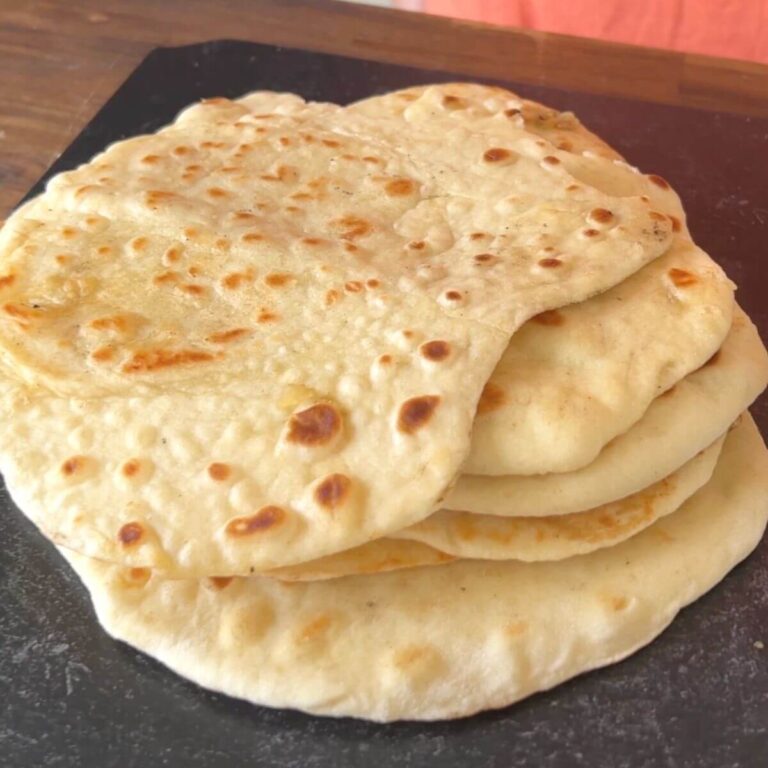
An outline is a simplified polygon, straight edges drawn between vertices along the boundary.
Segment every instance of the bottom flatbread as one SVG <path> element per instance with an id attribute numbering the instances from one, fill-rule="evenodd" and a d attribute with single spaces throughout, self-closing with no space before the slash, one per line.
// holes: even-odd
<path id="1" fill-rule="evenodd" d="M 109 633 L 160 660 L 180 674 L 204 686 L 263 705 L 301 709 L 316 714 L 359 717 L 377 721 L 454 718 L 506 705 L 585 671 L 620 660 L 656 637 L 683 607 L 708 590 L 757 545 L 768 518 L 768 454 L 752 419 L 746 415 L 728 437 L 712 480 L 675 513 L 615 547 L 553 563 L 459 561 L 443 566 L 291 585 L 261 577 L 221 580 L 166 580 L 70 554 L 69 559 L 90 590 L 98 618 Z"/>

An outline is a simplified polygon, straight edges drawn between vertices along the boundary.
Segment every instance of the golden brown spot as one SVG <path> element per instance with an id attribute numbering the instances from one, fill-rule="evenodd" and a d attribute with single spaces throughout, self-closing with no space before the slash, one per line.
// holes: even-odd
<path id="1" fill-rule="evenodd" d="M 201 170 L 202 166 L 198 164 L 190 164 L 186 166 L 185 167 L 185 171 L 191 173 L 195 173 Z"/>
<path id="2" fill-rule="evenodd" d="M 357 246 L 350 242 L 344 242 L 343 244 L 344 250 L 350 253 L 355 253 L 359 251 L 360 250 Z"/>
<path id="3" fill-rule="evenodd" d="M 435 362 L 443 361 L 449 357 L 451 350 L 450 345 L 446 342 L 442 340 L 432 340 L 421 345 L 420 352 L 425 359 Z"/>
<path id="4" fill-rule="evenodd" d="M 562 265 L 562 261 L 560 259 L 553 257 L 547 257 L 538 261 L 538 263 L 541 267 L 548 268 L 553 268 L 558 267 Z"/>
<path id="5" fill-rule="evenodd" d="M 105 256 L 112 253 L 112 247 L 108 245 L 101 245 L 96 250 L 97 254 L 101 256 Z"/>
<path id="6" fill-rule="evenodd" d="M 72 239 L 76 234 L 76 229 L 70 226 L 64 226 L 60 231 L 61 236 L 66 239 Z"/>
<path id="7" fill-rule="evenodd" d="M 491 381 L 487 381 L 483 389 L 477 407 L 477 414 L 484 414 L 496 410 L 502 406 L 506 399 L 505 393 L 503 389 Z"/>
<path id="8" fill-rule="evenodd" d="M 134 567 L 129 569 L 124 570 L 121 575 L 121 580 L 124 586 L 131 588 L 144 587 L 151 577 L 152 573 L 150 568 L 144 567 Z"/>
<path id="9" fill-rule="evenodd" d="M 283 146 L 290 146 L 292 145 L 292 141 L 288 137 L 282 136 L 280 137 L 279 138 L 279 143 Z"/>
<path id="10" fill-rule="evenodd" d="M 349 281 L 344 286 L 346 291 L 353 293 L 357 293 L 363 291 L 363 284 L 359 281 Z"/>
<path id="11" fill-rule="evenodd" d="M 146 247 L 148 244 L 148 238 L 144 237 L 137 237 L 130 241 L 129 245 L 133 251 L 140 252 L 146 249 Z"/>
<path id="12" fill-rule="evenodd" d="M 584 230 L 583 229 L 582 234 L 586 237 L 594 237 L 599 235 L 601 233 L 597 230 L 592 228 L 589 228 Z"/>
<path id="13" fill-rule="evenodd" d="M 141 158 L 141 163 L 152 165 L 157 163 L 161 158 L 157 155 L 153 154 L 149 154 Z"/>
<path id="14" fill-rule="evenodd" d="M 233 214 L 234 219 L 239 222 L 254 222 L 258 220 L 258 217 L 251 213 L 247 211 L 238 211 Z"/>
<path id="15" fill-rule="evenodd" d="M 654 211 L 649 211 L 648 215 L 652 220 L 657 221 L 667 221 L 668 217 L 660 212 Z"/>
<path id="16" fill-rule="evenodd" d="M 580 190 L 581 188 L 579 185 L 575 184 L 571 184 L 566 187 L 566 191 L 567 191 L 571 192 Z"/>
<path id="17" fill-rule="evenodd" d="M 462 299 L 462 295 L 459 291 L 453 290 L 447 290 L 444 295 L 447 300 L 454 301 L 458 301 Z"/>
<path id="18" fill-rule="evenodd" d="M 240 238 L 242 242 L 249 243 L 262 241 L 264 240 L 264 236 L 258 233 L 245 233 Z"/>
<path id="19" fill-rule="evenodd" d="M 405 178 L 400 178 L 389 181 L 385 186 L 385 192 L 390 196 L 404 196 L 412 194 L 415 189 L 415 185 L 412 180 Z"/>
<path id="20" fill-rule="evenodd" d="M 318 403 L 292 415 L 289 421 L 288 427 L 287 442 L 308 446 L 316 446 L 328 443 L 341 432 L 342 424 L 341 415 L 333 405 L 326 403 Z"/>
<path id="21" fill-rule="evenodd" d="M 280 525 L 284 521 L 286 514 L 282 508 L 272 505 L 264 507 L 252 516 L 235 518 L 228 522 L 225 529 L 227 534 L 234 537 L 242 537 L 247 536 L 273 528 Z"/>
<path id="22" fill-rule="evenodd" d="M 157 285 L 162 285 L 177 282 L 181 276 L 178 272 L 174 271 L 167 271 L 155 276 L 153 282 Z"/>
<path id="23" fill-rule="evenodd" d="M 206 190 L 206 193 L 209 197 L 217 199 L 228 197 L 229 193 L 225 190 L 219 187 L 211 187 Z"/>
<path id="24" fill-rule="evenodd" d="M 168 202 L 178 197 L 175 193 L 161 190 L 151 190 L 144 193 L 144 199 L 147 205 L 151 206 L 155 206 L 160 203 Z"/>
<path id="25" fill-rule="evenodd" d="M 221 590 L 227 587 L 232 582 L 234 577 L 230 576 L 223 577 L 219 576 L 213 576 L 208 578 L 212 586 L 217 590 Z"/>
<path id="26" fill-rule="evenodd" d="M 200 144 L 201 148 L 210 149 L 219 149 L 224 147 L 225 145 L 223 142 L 205 141 Z"/>
<path id="27" fill-rule="evenodd" d="M 669 215 L 668 217 L 672 225 L 673 232 L 680 232 L 682 228 L 682 224 L 681 220 L 677 217 L 673 215 Z"/>
<path id="28" fill-rule="evenodd" d="M 442 97 L 442 105 L 449 109 L 458 109 L 464 107 L 464 100 L 461 98 L 451 94 L 447 94 Z"/>
<path id="29" fill-rule="evenodd" d="M 122 465 L 121 470 L 122 474 L 126 477 L 130 478 L 136 476 L 139 472 L 141 468 L 141 463 L 139 459 L 134 458 L 127 461 Z"/>
<path id="30" fill-rule="evenodd" d="M 294 213 L 298 212 L 302 210 L 301 208 L 296 206 L 290 205 L 291 206 L 286 206 L 285 209 L 287 212 Z"/>
<path id="31" fill-rule="evenodd" d="M 76 199 L 81 197 L 90 191 L 96 189 L 96 185 L 89 184 L 80 186 L 76 189 L 74 195 Z"/>
<path id="32" fill-rule="evenodd" d="M 674 285 L 678 287 L 686 287 L 695 284 L 699 279 L 693 274 L 685 270 L 677 268 L 672 268 L 667 272 Z"/>
<path id="33" fill-rule="evenodd" d="M 165 263 L 174 263 L 180 260 L 181 256 L 181 251 L 179 247 L 175 246 L 171 246 L 164 253 L 162 258 Z"/>
<path id="34" fill-rule="evenodd" d="M 91 357 L 94 361 L 102 363 L 111 361 L 114 357 L 115 351 L 111 346 L 104 346 L 96 349 L 91 353 Z"/>
<path id="35" fill-rule="evenodd" d="M 71 256 L 64 254 L 59 254 L 55 256 L 55 259 L 59 265 L 63 266 L 71 261 Z"/>
<path id="36" fill-rule="evenodd" d="M 229 289 L 238 289 L 243 283 L 253 281 L 253 273 L 249 272 L 235 272 L 224 276 L 221 281 L 223 287 Z"/>
<path id="37" fill-rule="evenodd" d="M 206 338 L 206 341 L 218 344 L 227 343 L 242 337 L 248 333 L 248 329 L 244 328 L 235 328 L 230 330 L 213 333 Z"/>
<path id="38" fill-rule="evenodd" d="M 352 240 L 369 235 L 373 230 L 372 224 L 368 221 L 362 218 L 352 215 L 345 216 L 330 222 L 333 227 L 339 232 L 340 236 L 344 239 Z"/>
<path id="39" fill-rule="evenodd" d="M 8 303 L 3 306 L 3 311 L 22 325 L 27 325 L 31 321 L 39 318 L 41 314 L 39 307 L 29 307 L 18 304 Z"/>
<path id="40" fill-rule="evenodd" d="M 257 317 L 257 323 L 266 323 L 276 321 L 279 317 L 277 314 L 269 310 L 262 309 Z"/>
<path id="41" fill-rule="evenodd" d="M 417 241 L 412 241 L 406 245 L 409 250 L 422 250 L 426 247 L 426 243 L 422 239 Z"/>
<path id="42" fill-rule="evenodd" d="M 392 356 L 388 354 L 383 354 L 378 358 L 378 362 L 383 365 L 387 365 L 391 363 L 392 361 Z"/>
<path id="43" fill-rule="evenodd" d="M 300 242 L 305 245 L 314 246 L 322 245 L 325 241 L 323 239 L 314 237 L 305 237 L 301 238 Z"/>
<path id="44" fill-rule="evenodd" d="M 129 361 L 122 366 L 122 372 L 127 373 L 146 373 L 180 365 L 209 362 L 215 359 L 214 355 L 204 351 L 192 349 L 184 349 L 176 350 L 157 348 L 134 353 Z"/>
<path id="45" fill-rule="evenodd" d="M 264 279 L 265 284 L 271 287 L 283 287 L 296 279 L 291 273 L 272 273 L 267 275 Z"/>
<path id="46" fill-rule="evenodd" d="M 556 156 L 547 155 L 541 161 L 549 165 L 556 165 L 560 164 L 560 160 Z"/>
<path id="47" fill-rule="evenodd" d="M 281 165 L 277 167 L 275 174 L 265 174 L 260 176 L 260 179 L 267 181 L 278 182 L 282 182 L 297 179 L 298 174 L 295 168 L 288 166 Z"/>
<path id="48" fill-rule="evenodd" d="M 376 157 L 372 156 L 363 156 L 362 159 L 365 162 L 378 165 L 382 164 L 382 160 Z"/>
<path id="49" fill-rule="evenodd" d="M 352 486 L 352 482 L 347 476 L 338 473 L 334 473 L 323 479 L 319 485 L 314 489 L 314 499 L 318 504 L 326 509 L 331 510 L 335 509 L 343 504 L 349 495 Z"/>
<path id="50" fill-rule="evenodd" d="M 336 289 L 331 289 L 326 292 L 325 299 L 325 305 L 330 306 L 337 302 L 342 296 Z"/>
<path id="51" fill-rule="evenodd" d="M 231 469 L 229 465 L 225 463 L 215 462 L 208 466 L 207 471 L 210 478 L 216 481 L 225 481 L 231 476 Z"/>
<path id="52" fill-rule="evenodd" d="M 509 108 L 504 111 L 504 115 L 510 118 L 516 117 L 522 114 L 521 110 L 517 108 Z"/>
<path id="53" fill-rule="evenodd" d="M 338 141 L 329 139 L 322 139 L 322 144 L 327 147 L 332 148 L 337 148 L 342 145 Z"/>
<path id="54" fill-rule="evenodd" d="M 178 286 L 179 290 L 180 290 L 190 295 L 197 296 L 203 295 L 206 291 L 205 287 L 195 284 L 183 284 Z"/>
<path id="55" fill-rule="evenodd" d="M 654 184 L 663 189 L 669 189 L 670 187 L 669 183 L 662 177 L 658 175 L 654 174 L 649 174 L 648 179 Z"/>
<path id="56" fill-rule="evenodd" d="M 120 333 L 124 333 L 129 329 L 130 323 L 130 319 L 126 316 L 118 315 L 97 318 L 89 322 L 88 326 L 95 330 L 101 330 L 114 331 Z"/>
<path id="57" fill-rule="evenodd" d="M 473 232 L 470 236 L 470 240 L 475 241 L 483 239 L 490 237 L 487 233 L 479 232 Z"/>
<path id="58" fill-rule="evenodd" d="M 87 464 L 87 458 L 83 456 L 73 456 L 63 462 L 60 469 L 62 474 L 67 477 L 71 477 L 84 471 Z"/>
<path id="59" fill-rule="evenodd" d="M 366 280 L 366 286 L 369 288 L 374 289 L 380 286 L 380 281 L 374 278 L 373 278 Z"/>
<path id="60" fill-rule="evenodd" d="M 425 395 L 412 398 L 401 404 L 398 415 L 397 424 L 398 430 L 406 434 L 413 434 L 426 425 L 430 420 L 440 402 L 441 397 L 433 395 Z"/>
<path id="61" fill-rule="evenodd" d="M 476 264 L 489 264 L 495 260 L 494 254 L 486 253 L 482 253 L 474 256 L 474 260 Z"/>
<path id="62" fill-rule="evenodd" d="M 2 289 L 11 286 L 15 281 L 16 277 L 14 274 L 11 274 L 0 277 L 0 289 Z"/>
<path id="63" fill-rule="evenodd" d="M 225 251 L 229 250 L 231 244 L 229 240 L 225 237 L 220 237 L 215 240 L 213 244 L 215 249 Z"/>
<path id="64" fill-rule="evenodd" d="M 189 154 L 191 151 L 190 147 L 181 145 L 173 148 L 172 153 L 177 156 L 183 156 Z"/>
<path id="65" fill-rule="evenodd" d="M 608 601 L 612 610 L 618 612 L 623 610 L 627 607 L 629 603 L 628 599 L 624 596 L 611 596 Z"/>
<path id="66" fill-rule="evenodd" d="M 595 222 L 605 224 L 611 222 L 614 217 L 613 213 L 609 210 L 602 208 L 595 208 L 589 214 L 589 218 Z"/>
<path id="67" fill-rule="evenodd" d="M 568 140 L 562 140 L 556 145 L 558 149 L 569 152 L 573 151 L 573 143 Z"/>
<path id="68" fill-rule="evenodd" d="M 413 331 L 409 329 L 406 329 L 402 331 L 402 333 L 403 337 L 407 339 L 412 339 L 415 335 Z"/>
<path id="69" fill-rule="evenodd" d="M 546 326 L 560 326 L 565 322 L 565 318 L 558 310 L 554 309 L 539 313 L 531 318 L 531 321 Z"/>
<path id="70" fill-rule="evenodd" d="M 483 155 L 484 161 L 491 163 L 500 162 L 508 159 L 513 156 L 509 150 L 502 148 L 490 148 Z"/>
<path id="71" fill-rule="evenodd" d="M 133 546 L 140 542 L 144 534 L 144 527 L 139 523 L 134 521 L 125 524 L 119 529 L 117 537 L 120 542 L 125 546 Z"/>
<path id="72" fill-rule="evenodd" d="M 300 193 L 295 193 L 290 196 L 292 200 L 293 199 L 297 201 L 307 201 L 313 199 L 311 195 L 307 193 L 303 192 L 298 192 Z"/>

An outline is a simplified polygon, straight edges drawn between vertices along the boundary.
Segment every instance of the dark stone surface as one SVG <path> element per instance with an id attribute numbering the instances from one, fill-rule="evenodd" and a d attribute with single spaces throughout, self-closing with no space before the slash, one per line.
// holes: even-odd
<path id="1" fill-rule="evenodd" d="M 52 548 L 15 509 L 3 491 L 0 504 L 0 760 L 1 766 L 74 766 L 116 768 L 163 766 L 319 766 L 485 766 L 653 768 L 664 766 L 695 768 L 763 768 L 768 765 L 768 542 L 704 598 L 685 611 L 659 640 L 619 665 L 592 673 L 507 709 L 452 723 L 379 726 L 348 720 L 330 720 L 255 707 L 199 689 L 104 634 L 97 626 L 84 590 Z M 577 114 L 641 168 L 666 176 L 683 195 L 695 237 L 741 286 L 739 301 L 768 335 L 766 234 L 768 230 L 768 121 L 510 84 L 521 93 Z M 50 174 L 85 160 L 109 142 L 165 124 L 186 104 L 203 96 L 238 95 L 255 88 L 296 91 L 306 97 L 344 102 L 401 86 L 461 77 L 246 43 L 221 42 L 153 52 L 52 168 Z M 768 423 L 766 398 L 754 410 L 765 435 Z"/>

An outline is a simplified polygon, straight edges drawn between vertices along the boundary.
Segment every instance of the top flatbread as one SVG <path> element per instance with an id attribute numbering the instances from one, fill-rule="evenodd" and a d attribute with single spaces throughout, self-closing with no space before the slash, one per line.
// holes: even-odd
<path id="1" fill-rule="evenodd" d="M 481 390 L 514 331 L 531 316 L 607 289 L 662 254 L 671 242 L 671 224 L 638 198 L 614 198 L 576 181 L 547 145 L 531 141 L 520 127 L 513 151 L 457 123 L 448 131 L 357 115 L 332 105 L 301 105 L 260 115 L 244 104 L 218 100 L 193 107 L 160 133 L 119 143 L 87 165 L 53 179 L 44 195 L 14 214 L 0 234 L 0 353 L 8 382 L 2 401 L 2 468 L 16 503 L 54 540 L 94 557 L 181 574 L 239 574 L 301 562 L 354 546 L 417 521 L 429 514 L 467 455 L 472 418 Z M 609 211 L 616 225 L 596 234 L 590 223 L 596 210 Z M 567 264 L 553 270 L 547 260 L 551 251 L 568 254 Z M 515 190 L 526 205 L 499 205 Z"/>
<path id="2" fill-rule="evenodd" d="M 730 326 L 733 307 L 732 286 L 720 268 L 690 241 L 680 200 L 663 178 L 643 175 L 613 154 L 613 163 L 602 160 L 607 146 L 572 117 L 531 103 L 504 89 L 473 84 L 451 83 L 446 85 L 417 87 L 371 98 L 350 107 L 367 115 L 399 120 L 404 129 L 414 125 L 430 125 L 448 133 L 457 122 L 506 146 L 518 147 L 520 126 L 542 138 L 526 138 L 534 143 L 549 137 L 559 146 L 555 158 L 579 180 L 612 195 L 641 197 L 658 217 L 668 216 L 680 234 L 669 253 L 611 291 L 560 313 L 547 313 L 529 323 L 514 337 L 487 386 L 473 431 L 472 447 L 463 471 L 478 475 L 518 475 L 573 471 L 592 462 L 604 445 L 635 423 L 653 399 L 703 363 L 719 348 Z M 609 215 L 593 217 L 593 232 L 609 230 L 614 223 Z M 503 201 L 511 209 L 529 204 L 516 193 Z M 553 253 L 555 263 L 563 257 Z"/>

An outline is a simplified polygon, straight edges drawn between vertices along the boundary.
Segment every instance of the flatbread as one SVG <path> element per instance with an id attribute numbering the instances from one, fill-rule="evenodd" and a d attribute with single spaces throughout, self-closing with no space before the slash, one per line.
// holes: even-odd
<path id="1" fill-rule="evenodd" d="M 357 546 L 429 515 L 464 461 L 479 393 L 516 329 L 531 316 L 607 289 L 665 252 L 673 236 L 669 220 L 652 216 L 640 198 L 613 198 L 574 181 L 574 176 L 520 129 L 519 152 L 497 151 L 492 139 L 455 124 L 447 134 L 421 124 L 404 133 L 401 123 L 373 120 L 329 104 L 299 106 L 293 100 L 281 111 L 259 115 L 244 103 L 216 100 L 185 110 L 177 123 L 155 134 L 116 144 L 85 166 L 52 179 L 45 194 L 13 215 L 0 233 L 0 356 L 14 386 L 0 400 L 0 466 L 16 504 L 53 540 L 89 556 L 183 576 L 244 574 L 303 562 Z M 593 235 L 587 220 L 595 210 L 610 210 L 617 225 Z M 491 235 L 494 262 L 477 259 L 476 232 Z M 546 265 L 548 248 L 569 253 L 568 263 L 555 270 Z M 517 189 L 526 207 L 496 206 Z M 429 269 L 421 269 L 412 254 L 430 255 Z"/>
<path id="2" fill-rule="evenodd" d="M 422 543 L 454 556 L 469 559 L 519 560 L 529 562 L 558 560 L 612 546 L 631 537 L 677 509 L 712 477 L 724 440 L 723 436 L 670 475 L 648 487 L 622 499 L 583 512 L 547 517 L 506 517 L 445 510 L 439 511 L 416 524 L 393 534 L 396 538 Z"/>
<path id="3" fill-rule="evenodd" d="M 381 538 L 348 550 L 332 554 L 320 559 L 268 571 L 265 575 L 285 581 L 314 581 L 338 578 L 353 575 L 369 575 L 410 568 L 432 566 L 441 566 L 458 558 L 417 541 L 407 541 L 403 539 Z"/>
<path id="4" fill-rule="evenodd" d="M 527 324 L 513 338 L 487 386 L 473 430 L 472 447 L 464 468 L 465 473 L 494 475 L 535 474 L 572 471 L 589 464 L 609 441 L 626 430 L 642 415 L 652 399 L 705 362 L 719 348 L 730 326 L 733 308 L 732 285 L 720 268 L 691 242 L 679 198 L 661 177 L 644 175 L 623 161 L 607 163 L 597 156 L 606 145 L 570 117 L 531 104 L 505 89 L 473 84 L 451 83 L 445 85 L 416 87 L 368 99 L 351 107 L 368 115 L 398 119 L 405 130 L 412 125 L 428 124 L 448 133 L 456 122 L 517 150 L 521 125 L 544 136 L 570 126 L 575 139 L 558 141 L 564 150 L 554 157 L 580 181 L 618 197 L 641 196 L 658 216 L 669 216 L 680 234 L 669 253 L 608 293 L 563 312 L 545 314 Z M 511 211 L 529 203 L 514 193 L 504 201 Z M 611 226 L 610 216 L 594 220 L 595 231 Z"/>
<path id="5" fill-rule="evenodd" d="M 655 483 L 673 472 L 720 436 L 742 411 L 748 407 L 768 384 L 768 356 L 756 328 L 742 310 L 737 310 L 732 329 L 720 351 L 704 366 L 679 382 L 662 396 L 654 400 L 644 415 L 631 429 L 613 440 L 590 465 L 573 472 L 535 476 L 493 477 L 462 475 L 441 506 L 447 509 L 470 511 L 479 514 L 510 516 L 548 516 L 580 512 L 623 498 Z"/>
<path id="6" fill-rule="evenodd" d="M 203 581 L 167 581 L 143 573 L 136 579 L 123 569 L 73 555 L 70 560 L 91 593 L 99 621 L 112 636 L 129 643 L 200 685 L 263 705 L 301 709 L 315 714 L 358 717 L 379 721 L 405 719 L 428 720 L 458 717 L 504 706 L 591 669 L 621 660 L 656 637 L 683 607 L 711 588 L 758 544 L 768 517 L 768 455 L 753 421 L 747 415 L 728 438 L 713 479 L 678 511 L 618 546 L 555 563 L 461 561 L 441 567 L 288 586 L 262 577 L 234 580 L 221 589 Z"/>
<path id="7" fill-rule="evenodd" d="M 462 471 L 471 475 L 522 475 L 571 472 L 591 464 L 610 441 L 627 431 L 640 419 L 653 400 L 711 358 L 721 346 L 731 327 L 734 306 L 732 286 L 718 265 L 686 239 L 677 239 L 669 252 L 611 290 L 589 300 L 540 315 L 526 323 L 513 338 L 483 390 L 473 428 L 471 450 Z"/>

